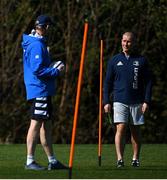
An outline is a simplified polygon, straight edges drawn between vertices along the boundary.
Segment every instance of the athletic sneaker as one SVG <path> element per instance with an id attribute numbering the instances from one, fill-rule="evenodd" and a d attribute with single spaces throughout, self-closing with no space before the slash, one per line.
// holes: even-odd
<path id="1" fill-rule="evenodd" d="M 30 170 L 45 170 L 46 168 L 41 166 L 37 163 L 34 161 L 30 164 L 29 165 L 25 165 L 25 169 Z"/>
<path id="2" fill-rule="evenodd" d="M 139 167 L 140 165 L 138 158 L 137 160 L 132 160 L 131 165 L 134 167 Z"/>
<path id="3" fill-rule="evenodd" d="M 61 163 L 62 162 L 57 161 L 55 162 L 49 163 L 48 166 L 48 170 L 61 169 L 67 169 L 69 168 Z"/>
<path id="4" fill-rule="evenodd" d="M 122 160 L 118 160 L 117 163 L 117 168 L 118 168 L 124 167 L 124 161 L 121 159 Z"/>

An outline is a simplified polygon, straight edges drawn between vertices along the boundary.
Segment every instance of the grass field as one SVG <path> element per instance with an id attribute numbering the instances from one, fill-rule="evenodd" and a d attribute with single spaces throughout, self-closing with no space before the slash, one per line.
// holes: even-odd
<path id="1" fill-rule="evenodd" d="M 115 149 L 114 145 L 106 145 L 106 144 L 102 146 L 102 165 L 100 168 L 98 165 L 98 159 L 97 155 L 98 147 L 97 145 L 75 145 L 75 152 L 73 164 L 72 178 L 75 179 L 167 179 L 167 144 L 154 144 L 156 145 L 149 144 L 145 144 L 142 146 L 141 159 L 141 167 L 137 168 L 130 167 L 131 155 L 132 157 L 131 145 L 126 145 L 125 154 L 125 167 L 121 169 L 117 169 L 115 166 L 115 159 L 116 161 L 115 153 Z M 68 170 L 42 171 L 38 172 L 29 170 L 24 170 L 24 165 L 26 158 L 26 147 L 23 143 L 23 145 L 0 145 L 0 178 L 3 179 L 68 179 Z M 54 150 L 57 157 L 63 163 L 68 165 L 69 157 L 70 145 L 60 145 L 54 144 Z M 39 163 L 45 166 L 47 165 L 47 159 L 40 145 L 38 145 L 36 153 L 36 158 Z"/>

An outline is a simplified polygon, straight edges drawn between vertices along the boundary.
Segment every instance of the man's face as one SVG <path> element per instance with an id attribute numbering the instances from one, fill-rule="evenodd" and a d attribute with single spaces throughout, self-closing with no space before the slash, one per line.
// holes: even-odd
<path id="1" fill-rule="evenodd" d="M 133 41 L 132 36 L 124 34 L 122 38 L 121 45 L 122 43 L 122 49 L 124 53 L 129 53 L 129 52 L 131 49 L 133 45 Z"/>
<path id="2" fill-rule="evenodd" d="M 50 25 L 44 25 L 46 26 L 42 26 L 41 31 L 43 36 L 47 34 L 49 26 Z"/>
<path id="3" fill-rule="evenodd" d="M 45 25 L 43 26 L 37 26 L 36 30 L 38 33 L 39 34 L 42 36 L 45 36 L 48 32 L 49 25 Z"/>

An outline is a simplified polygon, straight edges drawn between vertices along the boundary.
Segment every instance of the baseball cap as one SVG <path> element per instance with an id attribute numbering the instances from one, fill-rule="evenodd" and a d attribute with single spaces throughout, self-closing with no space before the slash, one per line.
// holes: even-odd
<path id="1" fill-rule="evenodd" d="M 49 16 L 45 15 L 41 15 L 37 17 L 35 24 L 37 26 L 51 25 L 53 24 L 53 22 Z"/>

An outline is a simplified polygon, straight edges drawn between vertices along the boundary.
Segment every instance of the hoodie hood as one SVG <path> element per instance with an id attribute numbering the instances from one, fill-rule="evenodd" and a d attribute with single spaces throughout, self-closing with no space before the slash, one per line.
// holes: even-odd
<path id="1" fill-rule="evenodd" d="M 30 35 L 23 34 L 23 37 L 22 46 L 25 51 L 29 45 L 35 42 L 39 41 L 43 43 L 45 43 L 45 38 L 44 37 L 40 38 Z"/>

